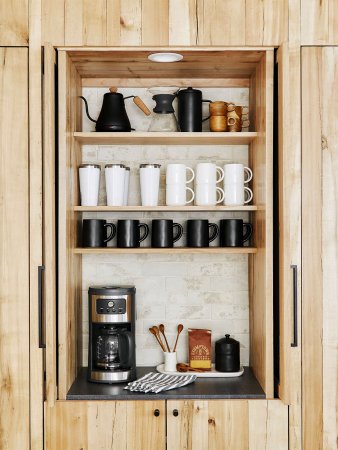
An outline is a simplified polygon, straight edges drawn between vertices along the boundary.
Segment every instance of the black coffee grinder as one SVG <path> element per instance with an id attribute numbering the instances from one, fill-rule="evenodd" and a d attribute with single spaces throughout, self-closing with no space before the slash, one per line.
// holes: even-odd
<path id="1" fill-rule="evenodd" d="M 107 286 L 103 287 L 89 287 L 89 340 L 88 363 L 88 381 L 103 383 L 121 383 L 130 381 L 136 379 L 135 338 L 135 295 L 136 289 L 132 286 Z"/>

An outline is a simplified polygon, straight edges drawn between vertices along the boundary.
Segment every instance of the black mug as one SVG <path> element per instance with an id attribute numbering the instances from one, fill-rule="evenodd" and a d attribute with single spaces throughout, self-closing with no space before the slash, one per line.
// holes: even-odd
<path id="1" fill-rule="evenodd" d="M 149 229 L 148 225 L 144 223 L 140 223 L 139 220 L 132 220 L 118 220 L 117 227 L 117 247 L 122 248 L 135 248 L 140 247 L 140 242 L 146 239 L 149 233 Z M 143 228 L 144 232 L 143 236 L 140 236 L 140 229 Z"/>
<path id="2" fill-rule="evenodd" d="M 152 229 L 151 246 L 155 248 L 171 248 L 174 246 L 174 242 L 178 241 L 182 237 L 183 233 L 183 229 L 182 225 L 173 222 L 173 220 L 161 219 L 153 219 L 152 222 Z M 177 232 L 174 237 L 174 229 L 177 228 Z"/>
<path id="3" fill-rule="evenodd" d="M 190 247 L 200 248 L 201 247 L 209 247 L 209 243 L 216 239 L 219 233 L 219 229 L 217 225 L 213 223 L 211 223 L 207 220 L 202 220 L 187 220 L 187 246 Z M 209 233 L 209 229 L 213 229 L 210 237 Z"/>
<path id="4" fill-rule="evenodd" d="M 243 247 L 243 243 L 247 241 L 251 237 L 253 229 L 251 223 L 244 223 L 242 219 L 225 219 L 220 221 L 220 247 Z"/>
<path id="5" fill-rule="evenodd" d="M 95 248 L 100 247 L 107 247 L 107 242 L 113 239 L 116 233 L 116 226 L 111 223 L 106 223 L 106 220 L 94 219 L 83 219 L 82 236 L 82 247 L 91 247 Z M 107 228 L 110 228 L 110 233 L 107 238 Z"/>

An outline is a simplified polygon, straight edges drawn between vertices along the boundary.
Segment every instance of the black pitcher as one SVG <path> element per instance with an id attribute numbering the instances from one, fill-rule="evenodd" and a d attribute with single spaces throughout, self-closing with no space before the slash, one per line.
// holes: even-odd
<path id="1" fill-rule="evenodd" d="M 197 89 L 193 89 L 191 86 L 186 89 L 180 90 L 177 95 L 178 101 L 178 119 L 180 131 L 185 132 L 202 132 L 202 122 L 209 119 L 210 116 L 202 120 L 202 102 L 212 102 L 209 100 L 203 100 L 201 91 Z"/>

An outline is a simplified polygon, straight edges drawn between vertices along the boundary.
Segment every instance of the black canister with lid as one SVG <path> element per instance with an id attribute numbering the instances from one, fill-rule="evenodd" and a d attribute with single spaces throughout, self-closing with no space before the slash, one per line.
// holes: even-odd
<path id="1" fill-rule="evenodd" d="M 238 372 L 240 369 L 240 344 L 236 339 L 231 338 L 229 334 L 226 334 L 225 337 L 215 342 L 215 367 L 216 371 L 223 372 Z"/>

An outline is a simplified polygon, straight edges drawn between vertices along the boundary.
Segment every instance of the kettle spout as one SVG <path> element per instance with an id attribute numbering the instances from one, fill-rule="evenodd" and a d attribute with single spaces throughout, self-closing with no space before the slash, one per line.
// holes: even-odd
<path id="1" fill-rule="evenodd" d="M 84 101 L 85 105 L 85 108 L 88 119 L 95 123 L 97 122 L 96 120 L 92 119 L 92 118 L 89 113 L 88 104 L 86 99 L 84 99 L 86 98 L 82 96 L 78 97 L 80 98 Z"/>

